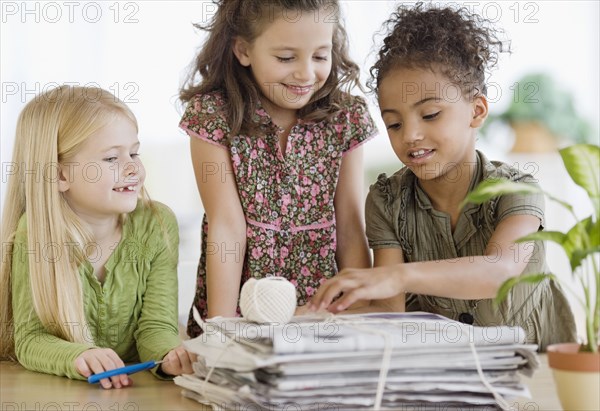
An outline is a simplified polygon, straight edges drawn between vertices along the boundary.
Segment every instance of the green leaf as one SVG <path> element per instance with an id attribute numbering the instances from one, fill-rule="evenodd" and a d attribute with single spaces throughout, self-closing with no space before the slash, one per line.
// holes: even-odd
<path id="1" fill-rule="evenodd" d="M 550 199 L 560 204 L 564 207 L 573 212 L 572 206 L 568 203 L 557 198 L 542 190 L 537 186 L 525 183 L 519 183 L 511 181 L 507 179 L 489 179 L 480 183 L 474 190 L 470 192 L 460 204 L 459 207 L 462 208 L 468 203 L 481 204 L 491 199 L 502 195 L 520 193 L 541 193 L 545 195 Z"/>
<path id="2" fill-rule="evenodd" d="M 586 259 L 590 255 L 600 252 L 600 245 L 592 248 L 586 249 L 578 249 L 574 251 L 570 259 L 571 264 L 573 272 L 573 274 L 575 269 L 581 265 L 582 261 Z"/>
<path id="3" fill-rule="evenodd" d="M 600 219 L 597 219 L 595 222 L 588 227 L 589 231 L 588 232 L 590 238 L 591 244 L 592 247 L 596 247 L 600 246 Z"/>
<path id="4" fill-rule="evenodd" d="M 536 284 L 548 278 L 556 280 L 556 278 L 553 274 L 539 273 L 534 274 L 529 274 L 512 277 L 505 281 L 500 287 L 495 298 L 496 304 L 499 304 L 506 299 L 507 296 L 511 289 L 518 284 L 523 283 L 531 283 Z"/>
<path id="5" fill-rule="evenodd" d="M 516 242 L 520 243 L 532 241 L 551 241 L 556 243 L 562 246 L 566 239 L 567 235 L 561 232 L 553 231 L 540 231 L 533 233 L 523 237 L 519 238 Z"/>
<path id="6" fill-rule="evenodd" d="M 505 194 L 526 193 L 543 193 L 543 191 L 534 185 L 523 183 L 518 183 L 505 179 L 489 179 L 482 182 L 472 191 L 466 197 L 461 204 L 461 208 L 468 203 L 481 204 L 491 199 Z"/>
<path id="7" fill-rule="evenodd" d="M 559 151 L 568 172 L 574 182 L 585 190 L 593 204 L 597 217 L 600 210 L 600 147 L 589 144 L 578 144 L 564 148 Z"/>
<path id="8" fill-rule="evenodd" d="M 567 234 L 555 231 L 544 231 L 536 232 L 520 238 L 515 242 L 520 243 L 535 241 L 551 241 L 558 244 L 562 247 L 570 262 L 573 272 L 588 255 L 592 254 L 600 250 L 600 246 L 597 238 L 595 243 L 592 242 L 591 247 L 586 247 L 584 239 L 585 231 L 598 230 L 597 224 L 593 225 L 591 218 L 578 222 Z M 594 234 L 589 234 L 591 238 Z"/>
<path id="9" fill-rule="evenodd" d="M 584 220 L 579 221 L 567 232 L 565 240 L 563 243 L 563 248 L 565 251 L 570 262 L 573 273 L 577 267 L 581 264 L 582 259 L 581 257 L 589 247 L 585 238 L 588 236 L 588 226 L 591 226 L 592 222 L 591 217 L 589 217 Z"/>
<path id="10" fill-rule="evenodd" d="M 555 197 L 547 193 L 545 193 L 547 197 L 551 200 L 556 202 L 560 204 L 567 209 L 572 213 L 573 213 L 573 208 L 570 204 Z"/>

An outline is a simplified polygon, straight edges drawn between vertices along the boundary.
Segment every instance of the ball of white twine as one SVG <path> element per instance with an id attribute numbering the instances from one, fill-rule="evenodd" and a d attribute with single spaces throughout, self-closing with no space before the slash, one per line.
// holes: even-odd
<path id="1" fill-rule="evenodd" d="M 273 323 L 286 324 L 293 317 L 296 307 L 296 290 L 293 284 L 283 277 L 267 277 L 258 280 L 251 278 L 245 282 L 242 288 L 240 298 L 240 307 L 243 317 L 248 320 L 258 323 Z"/>

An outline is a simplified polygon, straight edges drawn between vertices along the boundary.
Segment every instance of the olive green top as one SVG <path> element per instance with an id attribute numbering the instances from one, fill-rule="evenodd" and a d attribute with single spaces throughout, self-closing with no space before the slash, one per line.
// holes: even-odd
<path id="1" fill-rule="evenodd" d="M 484 255 L 489 240 L 500 221 L 511 215 L 533 215 L 540 219 L 540 231 L 544 224 L 544 198 L 542 194 L 514 194 L 502 196 L 480 205 L 467 204 L 461 212 L 453 232 L 451 228 L 450 216 L 434 209 L 429 198 L 420 186 L 414 173 L 405 167 L 390 177 L 382 174 L 371 188 L 366 203 L 366 221 L 369 244 L 372 249 L 401 248 L 405 262 L 416 262 Z M 551 343 L 576 341 L 576 332 L 574 318 L 567 300 L 558 285 L 551 280 L 536 284 L 522 284 L 513 288 L 505 302 L 496 307 L 492 299 L 464 300 L 423 295 L 407 295 L 407 311 L 420 310 L 440 314 L 457 321 L 463 312 L 472 315 L 475 325 L 483 326 L 500 325 L 519 325 L 526 331 L 528 342 L 539 344 L 542 351 Z M 478 150 L 474 176 L 469 187 L 470 192 L 482 181 L 489 178 L 504 178 L 527 184 L 537 184 L 533 177 L 501 162 L 490 161 Z M 533 252 L 523 273 L 535 273 L 548 272 L 545 260 L 545 250 L 543 242 L 535 242 Z M 515 259 L 527 257 L 515 255 Z"/>
<path id="2" fill-rule="evenodd" d="M 75 370 L 74 361 L 82 352 L 91 348 L 100 347 L 113 349 L 124 362 L 160 360 L 172 349 L 180 344 L 177 319 L 178 307 L 177 263 L 178 259 L 178 226 L 172 211 L 164 205 L 154 202 L 155 211 L 140 204 L 126 217 L 122 231 L 122 237 L 105 265 L 106 276 L 103 285 L 98 281 L 89 262 L 81 265 L 79 272 L 83 289 L 84 309 L 89 328 L 84 334 L 89 337 L 89 344 L 68 342 L 55 336 L 42 325 L 33 307 L 29 273 L 29 252 L 39 253 L 40 262 L 45 263 L 43 247 L 29 246 L 27 242 L 27 224 L 25 216 L 21 217 L 16 233 L 13 251 L 12 272 L 12 302 L 14 318 L 15 352 L 18 360 L 26 369 L 78 379 L 85 379 Z"/>

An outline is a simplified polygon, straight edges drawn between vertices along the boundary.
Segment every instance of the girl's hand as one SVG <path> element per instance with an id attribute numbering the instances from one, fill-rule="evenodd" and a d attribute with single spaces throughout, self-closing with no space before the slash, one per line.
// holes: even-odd
<path id="1" fill-rule="evenodd" d="M 391 267 L 379 267 L 368 269 L 345 269 L 340 272 L 333 278 L 326 281 L 319 289 L 309 304 L 312 311 L 326 309 L 331 312 L 336 313 L 344 310 L 359 300 L 371 300 L 384 299 L 394 297 L 404 291 L 400 281 L 401 277 L 398 273 L 392 272 Z M 340 293 L 344 293 L 338 300 L 332 302 Z"/>
<path id="2" fill-rule="evenodd" d="M 185 374 L 192 374 L 193 372 L 192 363 L 197 360 L 197 355 L 186 351 L 182 345 L 168 352 L 163 359 L 165 361 L 160 365 L 162 371 L 166 374 L 174 376 Z"/>
<path id="3" fill-rule="evenodd" d="M 103 348 L 94 348 L 84 352 L 77 357 L 74 362 L 76 368 L 79 373 L 86 378 L 92 375 L 122 367 L 125 366 L 123 362 L 113 349 Z M 105 389 L 126 387 L 132 385 L 132 381 L 126 373 L 108 378 L 101 379 L 100 383 Z"/>
<path id="4" fill-rule="evenodd" d="M 309 314 L 312 314 L 309 304 L 306 304 L 302 306 L 298 306 L 295 311 L 294 316 L 301 316 Z"/>
<path id="5" fill-rule="evenodd" d="M 310 304 L 311 303 L 308 303 L 302 306 L 298 306 L 295 311 L 294 316 L 302 316 L 309 315 L 307 316 L 324 315 L 330 315 L 330 313 L 326 310 L 324 309 L 319 311 L 314 310 Z"/>

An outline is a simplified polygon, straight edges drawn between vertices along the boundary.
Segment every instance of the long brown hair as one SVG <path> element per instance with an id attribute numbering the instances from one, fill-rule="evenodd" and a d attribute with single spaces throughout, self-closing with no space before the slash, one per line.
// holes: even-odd
<path id="1" fill-rule="evenodd" d="M 251 119 L 257 107 L 260 92 L 249 68 L 242 66 L 233 53 L 233 43 L 236 38 L 240 38 L 251 44 L 262 32 L 270 21 L 289 12 L 325 11 L 318 16 L 336 23 L 334 28 L 331 72 L 323 87 L 314 95 L 309 103 L 298 112 L 298 116 L 306 120 L 319 121 L 329 119 L 339 112 L 343 103 L 350 98 L 349 92 L 354 85 L 362 90 L 359 80 L 359 67 L 349 58 L 347 33 L 341 23 L 339 0 L 214 0 L 218 9 L 209 25 L 194 24 L 196 28 L 207 31 L 209 36 L 193 63 L 189 74 L 180 91 L 180 100 L 187 104 L 195 95 L 218 91 L 224 93 L 226 104 L 226 111 L 232 135 L 253 130 Z"/>

